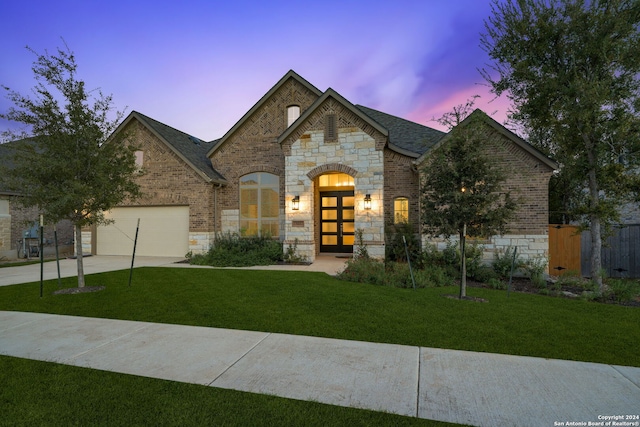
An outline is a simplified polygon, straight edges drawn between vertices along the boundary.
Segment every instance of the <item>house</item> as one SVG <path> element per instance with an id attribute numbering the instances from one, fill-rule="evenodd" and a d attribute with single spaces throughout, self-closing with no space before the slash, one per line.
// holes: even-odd
<path id="1" fill-rule="evenodd" d="M 26 208 L 19 204 L 20 193 L 9 190 L 0 186 L 0 260 L 21 258 L 29 256 L 36 256 L 39 244 L 39 212 L 36 207 Z M 55 225 L 55 235 L 53 224 L 45 224 L 43 238 L 44 248 L 43 252 L 46 256 L 55 254 L 55 244 L 56 237 L 58 242 L 58 250 L 60 254 L 73 253 L 73 227 L 69 221 L 62 221 Z M 10 160 L 13 155 L 13 150 L 21 144 L 30 143 L 28 139 L 0 144 L 0 162 L 4 165 L 10 167 Z"/>
<path id="2" fill-rule="evenodd" d="M 131 132 L 130 143 L 136 145 L 139 166 L 146 172 L 138 179 L 145 197 L 135 202 L 114 208 L 107 215 L 115 223 L 83 232 L 83 243 L 94 253 L 108 255 L 131 254 L 137 228 L 139 232 L 136 253 L 140 255 L 182 256 L 208 250 L 217 233 L 231 232 L 246 235 L 265 233 L 288 244 L 297 245 L 298 253 L 312 260 L 319 254 L 353 253 L 356 230 L 361 230 L 370 255 L 383 258 L 385 251 L 385 227 L 398 221 L 409 222 L 419 232 L 420 217 L 419 196 L 420 167 L 430 150 L 440 143 L 446 143 L 446 133 L 352 103 L 332 89 L 320 90 L 293 71 L 289 71 L 219 139 L 207 142 L 134 111 L 125 119 L 115 132 Z M 488 251 L 516 244 L 524 256 L 544 255 L 547 251 L 548 181 L 557 165 L 530 145 L 478 110 L 483 117 L 488 137 L 487 148 L 510 172 L 507 187 L 521 197 L 521 205 L 509 236 L 498 236 L 487 242 Z"/>

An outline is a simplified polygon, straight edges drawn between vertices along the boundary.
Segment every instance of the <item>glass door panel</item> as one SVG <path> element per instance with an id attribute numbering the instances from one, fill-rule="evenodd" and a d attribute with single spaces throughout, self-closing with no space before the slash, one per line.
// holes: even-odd
<path id="1" fill-rule="evenodd" d="M 321 235 L 321 252 L 352 253 L 353 249 L 355 229 L 354 216 L 354 195 L 353 191 L 334 191 L 332 192 L 325 192 L 320 194 L 321 225 L 320 229 Z"/>

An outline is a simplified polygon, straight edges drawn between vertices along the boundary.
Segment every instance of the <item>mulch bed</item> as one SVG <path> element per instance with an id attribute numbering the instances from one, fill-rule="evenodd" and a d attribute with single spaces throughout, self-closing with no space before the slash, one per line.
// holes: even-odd
<path id="1" fill-rule="evenodd" d="M 485 303 L 489 302 L 488 300 L 481 298 L 477 297 L 465 296 L 461 298 L 460 299 L 459 295 L 444 294 L 443 296 L 446 298 L 453 299 L 459 299 L 476 302 L 481 302 Z"/>
<path id="2" fill-rule="evenodd" d="M 86 293 L 102 291 L 103 290 L 107 288 L 104 286 L 93 286 L 89 287 L 85 286 L 86 287 L 78 288 L 79 287 L 73 288 L 67 288 L 58 290 L 53 292 L 54 295 L 65 294 L 73 294 Z"/>
<path id="3" fill-rule="evenodd" d="M 584 288 L 577 286 L 570 286 L 562 285 L 560 288 L 556 289 L 554 284 L 548 284 L 548 293 L 541 292 L 541 289 L 532 284 L 528 278 L 514 277 L 511 286 L 511 292 L 516 292 L 546 295 L 552 297 L 558 297 L 572 299 L 576 299 L 581 298 L 582 294 L 585 290 Z M 640 307 L 640 298 L 637 297 L 636 300 L 625 302 L 616 301 L 612 295 L 611 297 L 606 300 L 600 299 L 595 300 L 596 302 L 619 305 L 636 307 Z M 467 287 L 486 288 L 491 288 L 483 283 L 467 279 Z M 506 292 L 506 289 L 502 291 Z"/>

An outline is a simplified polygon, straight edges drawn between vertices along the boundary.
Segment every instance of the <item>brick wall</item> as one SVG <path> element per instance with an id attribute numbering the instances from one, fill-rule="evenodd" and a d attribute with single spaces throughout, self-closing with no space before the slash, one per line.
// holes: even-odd
<path id="1" fill-rule="evenodd" d="M 299 105 L 302 113 L 317 99 L 316 95 L 296 80 L 292 78 L 287 81 L 264 102 L 260 106 L 253 114 L 246 118 L 243 123 L 211 156 L 213 168 L 223 175 L 228 182 L 228 186 L 221 188 L 218 196 L 217 229 L 235 232 L 239 231 L 239 219 L 236 213 L 239 209 L 239 179 L 244 175 L 255 172 L 269 172 L 280 177 L 280 205 L 284 207 L 285 187 L 284 164 L 284 154 L 277 140 L 287 127 L 287 106 L 294 105 Z"/>
<path id="2" fill-rule="evenodd" d="M 419 232 L 420 214 L 420 199 L 419 176 L 413 164 L 414 159 L 395 152 L 387 148 L 384 153 L 384 190 L 385 194 L 384 207 L 385 212 L 384 219 L 385 225 L 389 225 L 393 224 L 394 204 L 394 199 L 401 197 L 406 197 L 409 201 L 409 221 L 414 228 L 415 232 Z"/>
<path id="3" fill-rule="evenodd" d="M 506 137 L 491 128 L 487 127 L 485 149 L 488 154 L 497 161 L 499 166 L 506 171 L 507 178 L 503 185 L 503 190 L 519 200 L 514 218 L 508 225 L 508 233 L 503 236 L 494 236 L 490 239 L 481 243 L 484 248 L 484 255 L 485 261 L 489 262 L 493 260 L 493 254 L 510 246 L 518 246 L 518 252 L 526 259 L 547 256 L 548 250 L 548 184 L 553 171 L 546 165 L 528 153 Z M 446 246 L 444 240 L 439 238 L 431 239 L 424 237 L 424 243 L 436 243 L 440 249 Z M 457 236 L 452 236 L 454 241 Z"/>
<path id="4" fill-rule="evenodd" d="M 202 176 L 186 163 L 163 142 L 144 126 L 135 120 L 128 125 L 134 128 L 132 144 L 143 151 L 143 168 L 144 174 L 136 179 L 143 193 L 141 198 L 132 203 L 123 203 L 122 206 L 154 206 L 189 205 L 189 231 L 206 233 L 214 231 L 214 219 L 212 214 L 214 201 L 214 188 L 212 183 L 207 182 Z"/>

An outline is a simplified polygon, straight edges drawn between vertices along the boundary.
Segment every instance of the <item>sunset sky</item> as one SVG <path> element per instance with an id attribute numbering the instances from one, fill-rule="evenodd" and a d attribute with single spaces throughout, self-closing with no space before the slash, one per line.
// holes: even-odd
<path id="1" fill-rule="evenodd" d="M 78 75 L 88 86 L 113 95 L 115 108 L 128 113 L 135 110 L 204 140 L 219 138 L 291 68 L 322 91 L 331 87 L 350 101 L 437 128 L 442 128 L 432 120 L 476 94 L 482 95 L 476 105 L 503 123 L 508 104 L 504 99 L 494 101 L 477 69 L 488 65 L 488 58 L 479 45 L 480 32 L 484 31 L 484 21 L 491 13 L 490 0 L 396 0 L 389 2 L 354 0 L 292 1 L 288 0 L 260 1 L 255 0 L 111 1 L 25 0 L 1 2 L 0 11 L 0 84 L 27 95 L 35 83 L 31 69 L 35 56 L 24 48 L 28 45 L 38 52 L 53 51 L 65 42 L 76 55 L 79 66 Z M 11 104 L 2 94 L 0 111 L 6 111 Z M 0 132 L 10 125 L 5 121 L 0 121 Z"/>

